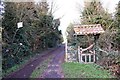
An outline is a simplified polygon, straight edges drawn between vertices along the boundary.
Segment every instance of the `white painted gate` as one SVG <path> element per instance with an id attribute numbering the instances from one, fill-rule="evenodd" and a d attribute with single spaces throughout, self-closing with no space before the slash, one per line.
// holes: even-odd
<path id="1" fill-rule="evenodd" d="M 79 46 L 78 49 L 78 56 L 79 62 L 84 63 L 94 63 L 95 61 L 95 50 L 93 51 L 88 52 L 90 53 L 85 53 L 86 49 L 85 51 L 80 50 Z"/>

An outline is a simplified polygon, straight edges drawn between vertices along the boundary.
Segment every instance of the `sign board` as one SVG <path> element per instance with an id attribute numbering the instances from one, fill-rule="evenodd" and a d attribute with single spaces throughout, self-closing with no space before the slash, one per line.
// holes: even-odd
<path id="1" fill-rule="evenodd" d="M 18 22 L 17 25 L 18 29 L 19 28 L 23 27 L 23 22 Z"/>

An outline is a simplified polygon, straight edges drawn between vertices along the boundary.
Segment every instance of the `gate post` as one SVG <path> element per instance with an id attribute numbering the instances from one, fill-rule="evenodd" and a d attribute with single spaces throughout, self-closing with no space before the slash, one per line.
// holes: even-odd
<path id="1" fill-rule="evenodd" d="M 67 62 L 67 57 L 68 59 L 67 55 L 68 57 L 67 48 L 68 48 L 67 45 L 67 40 L 66 38 L 65 47 L 65 62 Z"/>
<path id="2" fill-rule="evenodd" d="M 89 54 L 89 62 L 91 62 L 91 54 Z"/>
<path id="3" fill-rule="evenodd" d="M 78 45 L 78 62 L 82 62 L 80 60 L 81 53 L 80 52 L 80 47 Z"/>
<path id="4" fill-rule="evenodd" d="M 94 51 L 94 63 L 95 61 L 95 49 Z"/>

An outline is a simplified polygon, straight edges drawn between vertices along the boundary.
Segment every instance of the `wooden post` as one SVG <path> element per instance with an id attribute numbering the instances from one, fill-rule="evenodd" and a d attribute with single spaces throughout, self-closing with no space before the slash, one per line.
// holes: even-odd
<path id="1" fill-rule="evenodd" d="M 91 54 L 89 54 L 89 62 L 91 62 Z"/>
<path id="2" fill-rule="evenodd" d="M 67 63 L 67 40 L 66 38 L 65 47 L 65 60 Z"/>
<path id="3" fill-rule="evenodd" d="M 95 49 L 94 51 L 94 63 L 95 61 Z"/>
<path id="4" fill-rule="evenodd" d="M 81 60 L 80 58 L 81 62 L 83 62 L 82 59 L 82 52 L 81 54 Z"/>
<path id="5" fill-rule="evenodd" d="M 87 55 L 85 55 L 85 63 L 87 63 Z"/>
<path id="6" fill-rule="evenodd" d="M 78 62 L 80 62 L 80 48 L 79 50 L 80 47 L 78 45 Z"/>
<path id="7" fill-rule="evenodd" d="M 80 51 L 80 62 L 84 62 L 82 60 L 82 51 Z"/>

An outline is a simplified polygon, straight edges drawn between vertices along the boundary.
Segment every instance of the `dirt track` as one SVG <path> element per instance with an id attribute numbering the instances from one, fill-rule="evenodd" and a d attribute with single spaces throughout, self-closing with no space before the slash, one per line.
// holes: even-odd
<path id="1" fill-rule="evenodd" d="M 40 77 L 44 78 L 64 78 L 64 76 L 62 72 L 63 72 L 61 66 L 61 64 L 64 60 L 64 53 L 66 52 L 62 51 L 58 51 L 60 52 L 57 52 L 57 55 L 56 53 L 54 57 L 48 66 L 48 69 L 43 73 L 44 74 L 39 77 L 42 78 Z"/>
<path id="2" fill-rule="evenodd" d="M 5 79 L 9 78 L 9 79 L 12 78 L 29 78 L 33 70 L 43 61 L 49 56 L 52 55 L 56 55 L 56 56 L 60 54 L 59 53 L 63 52 L 65 47 L 63 45 L 50 51 L 46 51 L 45 54 L 46 55 L 38 56 L 35 60 L 28 62 L 28 64 L 24 66 L 24 67 L 17 71 L 11 74 L 4 78 L 7 78 Z M 64 54 L 63 53 L 63 55 L 64 55 Z M 60 56 L 58 56 L 58 57 L 59 57 Z"/>

